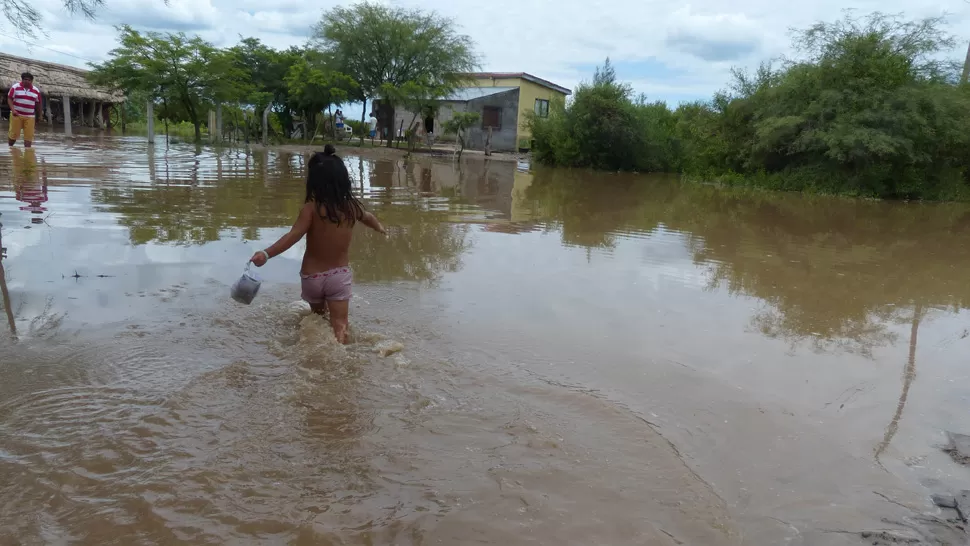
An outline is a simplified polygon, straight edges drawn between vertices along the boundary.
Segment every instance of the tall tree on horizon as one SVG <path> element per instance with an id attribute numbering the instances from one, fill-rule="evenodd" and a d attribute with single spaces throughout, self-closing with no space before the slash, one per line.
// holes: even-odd
<path id="1" fill-rule="evenodd" d="M 376 98 L 385 99 L 381 89 L 401 88 L 407 84 L 428 83 L 438 88 L 453 89 L 461 84 L 461 74 L 473 71 L 479 63 L 471 38 L 458 32 L 455 21 L 432 12 L 366 3 L 359 3 L 348 7 L 339 6 L 327 11 L 314 29 L 313 40 L 315 45 L 336 60 L 339 71 L 353 78 L 359 85 L 359 90 L 354 99 L 362 101 L 364 105 L 360 122 L 365 122 L 368 111 L 367 100 Z M 389 127 L 393 121 L 393 109 L 384 109 L 385 125 Z M 393 139 L 388 138 L 388 147 Z"/>

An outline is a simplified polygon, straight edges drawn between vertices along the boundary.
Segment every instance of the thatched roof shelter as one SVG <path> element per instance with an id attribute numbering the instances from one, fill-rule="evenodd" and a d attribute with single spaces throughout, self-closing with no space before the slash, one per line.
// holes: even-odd
<path id="1" fill-rule="evenodd" d="M 94 100 L 109 103 L 119 103 L 124 101 L 123 93 L 92 86 L 87 80 L 85 75 L 88 71 L 83 69 L 42 61 L 13 56 L 0 52 L 0 90 L 8 90 L 13 83 L 19 82 L 21 72 L 29 72 L 35 77 L 34 82 L 44 95 L 57 97 L 63 95 L 68 95 L 74 98 Z"/>

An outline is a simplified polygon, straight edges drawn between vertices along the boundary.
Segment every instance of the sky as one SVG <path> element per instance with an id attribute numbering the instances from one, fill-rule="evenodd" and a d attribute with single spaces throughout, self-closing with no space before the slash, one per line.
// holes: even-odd
<path id="1" fill-rule="evenodd" d="M 803 28 L 817 21 L 839 19 L 847 7 L 862 15 L 877 10 L 917 18 L 950 14 L 950 32 L 970 39 L 970 0 L 932 0 L 920 2 L 897 0 L 866 1 L 818 0 L 788 4 L 775 0 L 698 0 L 688 3 L 647 0 L 493 0 L 486 2 L 466 0 L 378 0 L 382 3 L 435 11 L 454 20 L 462 32 L 474 39 L 484 71 L 527 72 L 571 89 L 590 76 L 608 56 L 616 67 L 618 77 L 652 100 L 664 100 L 672 104 L 709 97 L 729 82 L 731 67 L 749 68 L 790 52 L 790 28 Z M 102 61 L 115 44 L 115 25 L 128 24 L 136 29 L 197 34 L 219 47 L 232 46 L 242 37 L 254 36 L 271 46 L 281 48 L 305 43 L 313 26 L 327 9 L 350 1 L 244 0 L 142 0 L 107 0 L 93 21 L 65 12 L 62 0 L 30 0 L 44 15 L 39 38 L 23 39 L 0 17 L 0 52 L 82 67 L 90 61 Z M 352 117 L 359 118 L 360 107 L 343 109 Z M 961 44 L 952 56 L 962 59 L 966 48 Z"/>

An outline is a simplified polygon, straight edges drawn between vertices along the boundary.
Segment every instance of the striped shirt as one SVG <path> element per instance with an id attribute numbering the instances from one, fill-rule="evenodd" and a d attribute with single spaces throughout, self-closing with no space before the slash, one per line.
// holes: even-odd
<path id="1" fill-rule="evenodd" d="M 15 113 L 20 116 L 34 117 L 36 106 L 41 100 L 39 88 L 32 86 L 26 89 L 20 81 L 11 87 L 7 97 L 12 100 Z"/>

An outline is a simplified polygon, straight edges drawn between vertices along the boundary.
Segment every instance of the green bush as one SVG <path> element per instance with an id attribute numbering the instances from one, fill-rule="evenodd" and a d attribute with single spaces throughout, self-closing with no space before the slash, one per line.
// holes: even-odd
<path id="1" fill-rule="evenodd" d="M 955 42 L 941 30 L 942 18 L 910 22 L 876 13 L 860 20 L 848 16 L 833 23 L 819 23 L 796 35 L 795 44 L 799 57 L 776 66 L 765 64 L 752 74 L 736 71 L 730 89 L 716 94 L 710 101 L 682 104 L 673 112 L 663 103 L 648 103 L 642 96 L 635 98 L 629 86 L 618 83 L 609 59 L 590 82 L 580 85 L 570 103 L 553 105 L 547 118 L 530 117 L 536 161 L 544 164 L 614 170 L 683 172 L 696 179 L 780 189 L 889 198 L 970 199 L 970 86 L 957 85 L 954 64 L 940 58 Z"/>
<path id="2" fill-rule="evenodd" d="M 615 72 L 608 58 L 603 67 L 598 69 L 591 83 L 580 85 L 568 107 L 564 103 L 552 104 L 548 118 L 531 117 L 529 121 L 534 140 L 533 153 L 538 161 L 546 164 L 609 170 L 662 171 L 676 168 L 675 145 L 672 138 L 675 121 L 673 114 L 663 102 L 648 103 L 644 96 L 634 97 L 631 87 L 617 82 Z"/>

